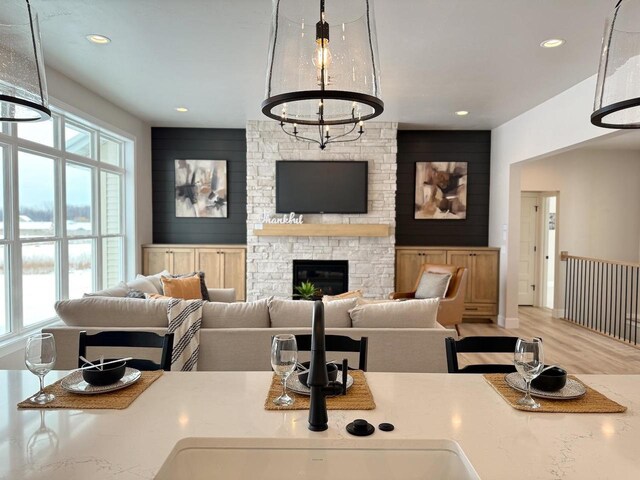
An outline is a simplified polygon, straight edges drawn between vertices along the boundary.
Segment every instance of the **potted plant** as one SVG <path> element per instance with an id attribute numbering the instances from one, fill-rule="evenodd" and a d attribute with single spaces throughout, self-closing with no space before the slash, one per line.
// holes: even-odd
<path id="1" fill-rule="evenodd" d="M 294 287 L 297 292 L 294 296 L 299 297 L 304 300 L 312 300 L 316 297 L 322 295 L 322 290 L 316 288 L 314 284 L 309 281 L 304 281 L 299 285 Z"/>

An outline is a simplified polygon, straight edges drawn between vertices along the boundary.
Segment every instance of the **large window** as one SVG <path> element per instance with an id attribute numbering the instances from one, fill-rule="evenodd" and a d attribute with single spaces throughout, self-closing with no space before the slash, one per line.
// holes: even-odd
<path id="1" fill-rule="evenodd" d="M 0 340 L 41 326 L 55 317 L 54 304 L 59 299 L 80 297 L 86 292 L 112 286 L 123 280 L 125 255 L 124 201 L 126 139 L 56 109 L 51 120 L 32 124 L 0 124 Z"/>

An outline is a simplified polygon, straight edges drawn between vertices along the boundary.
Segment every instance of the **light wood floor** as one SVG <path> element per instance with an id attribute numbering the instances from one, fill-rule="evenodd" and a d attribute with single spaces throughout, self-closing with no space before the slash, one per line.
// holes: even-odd
<path id="1" fill-rule="evenodd" d="M 532 307 L 519 307 L 520 326 L 516 329 L 506 329 L 498 327 L 494 324 L 474 323 L 459 324 L 461 336 L 491 335 L 521 336 L 530 338 L 535 336 L 543 339 L 545 364 L 557 364 L 563 367 L 570 373 L 640 374 L 640 348 L 625 344 L 561 319 L 552 319 L 550 310 Z M 462 359 L 461 366 L 466 362 L 480 362 L 509 363 L 512 359 L 512 355 L 504 354 L 466 354 Z"/>

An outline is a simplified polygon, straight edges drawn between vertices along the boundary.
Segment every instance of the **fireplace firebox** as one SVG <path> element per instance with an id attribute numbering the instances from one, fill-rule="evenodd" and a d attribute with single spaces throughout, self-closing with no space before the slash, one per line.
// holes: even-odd
<path id="1" fill-rule="evenodd" d="M 293 287 L 300 285 L 301 282 L 309 282 L 313 283 L 315 287 L 321 290 L 323 295 L 336 295 L 348 291 L 348 260 L 293 260 Z"/>

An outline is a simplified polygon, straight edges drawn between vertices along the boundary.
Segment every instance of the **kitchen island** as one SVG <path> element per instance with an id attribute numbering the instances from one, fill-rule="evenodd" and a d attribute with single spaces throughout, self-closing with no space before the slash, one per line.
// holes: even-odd
<path id="1" fill-rule="evenodd" d="M 478 375 L 366 373 L 378 408 L 370 411 L 329 411 L 329 430 L 315 434 L 307 429 L 307 411 L 266 411 L 263 404 L 272 377 L 270 372 L 166 372 L 125 410 L 17 410 L 16 404 L 37 390 L 37 377 L 26 371 L 0 371 L 0 480 L 35 479 L 59 480 L 82 479 L 153 479 L 176 443 L 186 437 L 273 439 L 298 439 L 322 446 L 355 445 L 365 447 L 370 440 L 389 442 L 389 446 L 402 439 L 447 439 L 457 441 L 482 479 L 632 479 L 640 477 L 640 376 L 580 375 L 582 381 L 627 407 L 628 412 L 616 414 L 580 414 L 528 413 L 513 409 Z M 356 418 L 365 418 L 375 425 L 386 421 L 397 427 L 393 432 L 376 431 L 372 437 L 356 438 L 346 433 L 345 426 Z M 62 376 L 64 372 L 53 372 L 46 377 L 47 384 Z"/>

